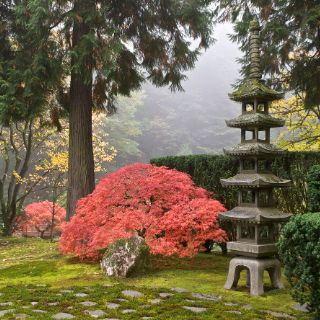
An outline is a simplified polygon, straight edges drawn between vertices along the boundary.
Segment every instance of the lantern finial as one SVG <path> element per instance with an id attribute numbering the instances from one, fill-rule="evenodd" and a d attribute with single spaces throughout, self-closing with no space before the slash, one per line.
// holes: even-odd
<path id="1" fill-rule="evenodd" d="M 260 48 L 260 31 L 261 29 L 258 21 L 255 17 L 250 23 L 249 29 L 250 31 L 250 63 L 250 71 L 249 78 L 253 80 L 261 80 L 262 76 L 261 69 Z"/>

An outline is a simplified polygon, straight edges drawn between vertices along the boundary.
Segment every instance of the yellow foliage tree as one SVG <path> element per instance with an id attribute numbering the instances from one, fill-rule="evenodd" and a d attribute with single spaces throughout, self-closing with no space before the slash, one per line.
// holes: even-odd
<path id="1" fill-rule="evenodd" d="M 302 99 L 296 96 L 294 96 L 284 100 L 280 100 L 273 103 L 271 107 L 271 112 L 274 116 L 282 118 L 286 120 L 286 126 L 284 131 L 282 131 L 276 141 L 278 145 L 291 151 L 320 151 L 320 124 L 319 115 L 320 109 L 316 113 L 314 109 L 309 110 L 305 109 Z"/>
<path id="2" fill-rule="evenodd" d="M 60 132 L 44 118 L 37 118 L 14 124 L 0 128 L 0 151 L 1 155 L 0 162 L 0 224 L 5 235 L 10 235 L 14 229 L 14 223 L 17 216 L 22 213 L 23 207 L 28 197 L 33 200 L 39 200 L 44 197 L 54 203 L 65 193 L 67 186 L 68 158 L 68 123 L 62 119 Z M 97 116 L 94 129 L 94 151 L 96 167 L 96 172 L 103 171 L 105 163 L 113 160 L 116 155 L 116 151 L 114 147 L 110 146 L 108 142 L 108 137 L 104 130 L 100 130 L 101 122 Z"/>

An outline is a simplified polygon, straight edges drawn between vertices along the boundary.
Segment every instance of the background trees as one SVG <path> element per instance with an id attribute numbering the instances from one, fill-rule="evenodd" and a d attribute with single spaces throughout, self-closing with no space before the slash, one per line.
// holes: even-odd
<path id="1" fill-rule="evenodd" d="M 24 205 L 36 200 L 43 199 L 48 199 L 55 204 L 59 202 L 65 204 L 67 182 L 68 160 L 68 125 L 65 120 L 61 121 L 61 133 L 51 124 L 50 117 L 45 114 L 40 117 L 29 120 L 17 122 L 6 127 L 2 126 L 0 129 L 0 150 L 1 154 L 0 163 L 1 174 L 0 179 L 0 214 L 1 228 L 6 235 L 10 235 L 12 233 L 16 217 L 22 214 Z M 117 152 L 108 142 L 106 132 L 97 129 L 101 124 L 101 120 L 97 119 L 95 122 L 93 139 L 94 143 L 94 152 L 96 160 L 96 172 L 105 171 L 105 164 L 113 160 Z"/>
<path id="2" fill-rule="evenodd" d="M 212 41 L 212 13 L 210 8 L 211 0 L 189 1 L 106 1 L 81 0 L 73 1 L 54 1 L 30 0 L 18 4 L 15 12 L 19 14 L 19 21 L 25 21 L 26 32 L 28 36 L 35 35 L 33 42 L 45 43 L 53 38 L 60 52 L 66 58 L 55 65 L 61 66 L 65 61 L 70 75 L 70 87 L 60 91 L 67 93 L 62 100 L 68 102 L 65 106 L 68 112 L 70 125 L 69 144 L 69 161 L 68 216 L 72 214 L 77 200 L 91 192 L 94 187 L 94 171 L 92 141 L 92 107 L 112 110 L 114 99 L 118 94 L 129 95 L 132 90 L 139 88 L 144 80 L 148 79 L 157 86 L 169 85 L 172 90 L 181 89 L 181 82 L 184 78 L 183 71 L 192 68 L 200 53 L 200 49 L 208 47 Z M 191 46 L 190 39 L 197 39 L 197 45 Z M 50 46 L 43 53 L 48 55 L 48 51 L 55 53 Z"/>
<path id="3" fill-rule="evenodd" d="M 66 218 L 66 210 L 62 207 L 56 203 L 51 202 L 47 201 L 42 202 L 37 202 L 27 205 L 24 211 L 24 215 L 19 217 L 15 229 L 24 232 L 36 230 L 39 234 L 41 238 L 44 238 L 44 233 L 49 232 L 51 241 L 57 232 L 61 232 Z"/>

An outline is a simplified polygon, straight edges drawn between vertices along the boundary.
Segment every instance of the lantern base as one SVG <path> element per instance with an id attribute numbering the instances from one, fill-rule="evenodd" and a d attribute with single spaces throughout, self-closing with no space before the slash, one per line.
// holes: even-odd
<path id="1" fill-rule="evenodd" d="M 272 287 L 276 289 L 280 289 L 284 288 L 284 287 L 280 279 L 281 277 L 281 267 L 279 259 L 271 258 L 257 259 L 245 257 L 234 257 L 230 262 L 228 276 L 224 289 L 236 289 L 240 276 L 241 270 L 247 270 L 247 286 L 250 287 L 250 294 L 256 296 L 264 294 L 264 289 L 263 276 L 265 269 L 269 274 L 270 278 Z"/>

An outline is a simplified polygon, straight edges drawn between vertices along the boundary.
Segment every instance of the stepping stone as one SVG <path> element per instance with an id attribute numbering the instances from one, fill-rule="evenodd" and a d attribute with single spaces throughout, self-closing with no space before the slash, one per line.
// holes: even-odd
<path id="1" fill-rule="evenodd" d="M 170 293 L 163 292 L 159 293 L 159 296 L 162 298 L 168 298 L 174 295 L 175 294 Z"/>
<path id="2" fill-rule="evenodd" d="M 158 298 L 150 300 L 150 303 L 153 304 L 159 304 L 162 300 Z"/>
<path id="3" fill-rule="evenodd" d="M 89 301 L 83 301 L 85 302 L 81 302 L 80 304 L 87 307 L 94 306 L 98 303 L 90 301 Z"/>
<path id="4" fill-rule="evenodd" d="M 186 299 L 183 301 L 191 303 L 195 303 L 197 301 L 189 299 Z"/>
<path id="5" fill-rule="evenodd" d="M 116 301 L 123 302 L 128 302 L 128 300 L 126 299 L 119 298 L 115 300 L 118 300 Z"/>
<path id="6" fill-rule="evenodd" d="M 293 320 L 297 318 L 295 317 L 285 313 L 272 311 L 273 310 L 263 310 L 262 312 L 266 313 L 272 316 L 280 318 L 291 319 Z"/>
<path id="7" fill-rule="evenodd" d="M 38 302 L 34 301 L 30 303 L 32 304 L 30 305 L 34 306 L 38 304 Z"/>
<path id="8" fill-rule="evenodd" d="M 243 314 L 242 313 L 242 312 L 234 310 L 230 310 L 225 312 L 239 315 Z"/>
<path id="9" fill-rule="evenodd" d="M 46 313 L 47 313 L 47 311 L 38 309 L 34 309 L 33 311 L 32 309 L 32 312 L 37 313 L 43 313 L 41 314 Z"/>
<path id="10" fill-rule="evenodd" d="M 120 305 L 116 303 L 106 303 L 106 307 L 110 309 L 116 309 L 120 307 Z"/>
<path id="11" fill-rule="evenodd" d="M 183 306 L 183 308 L 192 312 L 197 313 L 201 313 L 207 311 L 207 308 L 197 307 Z"/>
<path id="12" fill-rule="evenodd" d="M 122 309 L 122 314 L 127 314 L 136 312 L 136 310 L 132 309 L 124 309 L 123 311 Z"/>
<path id="13" fill-rule="evenodd" d="M 123 290 L 122 293 L 123 294 L 126 296 L 130 297 L 135 298 L 143 297 L 144 295 L 144 294 L 138 291 L 132 290 Z"/>
<path id="14" fill-rule="evenodd" d="M 194 293 L 193 292 L 192 297 L 195 298 L 203 300 L 216 301 L 220 301 L 222 298 L 219 296 L 207 294 Z"/>
<path id="15" fill-rule="evenodd" d="M 89 310 L 85 310 L 85 313 L 89 315 L 94 318 L 99 318 L 105 316 L 106 313 L 104 311 L 100 310 L 95 310 L 93 311 Z"/>
<path id="16" fill-rule="evenodd" d="M 103 287 L 113 287 L 113 285 L 111 284 L 102 284 Z"/>
<path id="17" fill-rule="evenodd" d="M 11 302 L 2 302 L 4 303 L 0 303 L 0 306 L 11 306 L 14 304 Z"/>
<path id="18" fill-rule="evenodd" d="M 24 314 L 16 314 L 15 317 L 15 319 L 27 319 L 29 316 L 30 315 Z"/>
<path id="19" fill-rule="evenodd" d="M 298 304 L 296 304 L 292 306 L 293 309 L 301 312 L 309 312 L 307 308 L 307 304 L 302 304 L 304 305 Z"/>
<path id="20" fill-rule="evenodd" d="M 60 290 L 60 293 L 65 293 L 65 294 L 69 293 L 73 293 L 73 290 L 67 289 L 63 290 Z"/>
<path id="21" fill-rule="evenodd" d="M 171 288 L 171 290 L 175 292 L 180 293 L 188 292 L 188 290 L 184 288 L 180 288 L 178 287 L 176 288 Z"/>
<path id="22" fill-rule="evenodd" d="M 58 313 L 52 316 L 53 319 L 61 320 L 62 319 L 72 319 L 75 317 L 71 314 L 67 313 L 60 312 L 62 313 Z"/>
<path id="23" fill-rule="evenodd" d="M 49 306 L 56 306 L 60 304 L 57 302 L 50 302 L 46 304 Z"/>
<path id="24" fill-rule="evenodd" d="M 84 293 L 77 293 L 73 296 L 78 297 L 84 297 L 88 296 L 88 294 Z"/>
<path id="25" fill-rule="evenodd" d="M 244 305 L 240 307 L 247 310 L 249 310 L 253 308 L 252 306 L 248 304 L 249 305 Z"/>
<path id="26" fill-rule="evenodd" d="M 228 302 L 223 304 L 226 306 L 238 306 L 238 304 L 236 303 L 235 303 Z"/>
<path id="27" fill-rule="evenodd" d="M 6 310 L 1 310 L 0 313 L 0 317 L 2 317 L 8 313 L 14 312 L 14 309 L 10 309 Z"/>

